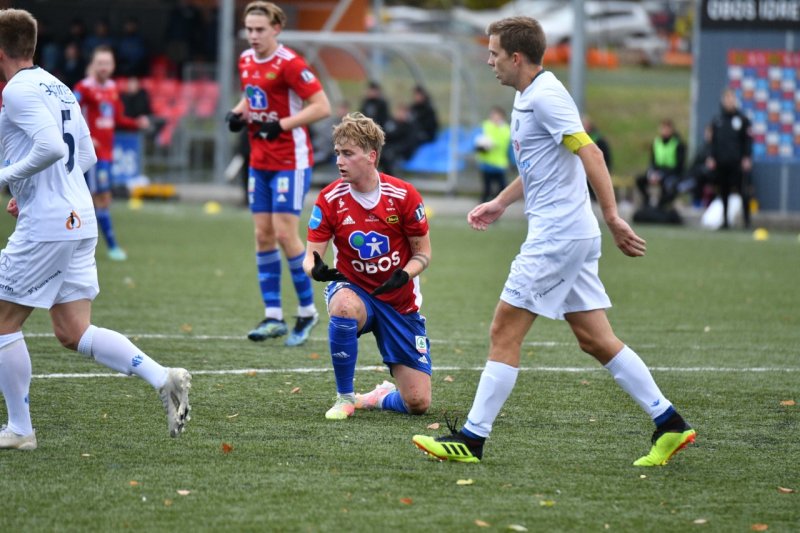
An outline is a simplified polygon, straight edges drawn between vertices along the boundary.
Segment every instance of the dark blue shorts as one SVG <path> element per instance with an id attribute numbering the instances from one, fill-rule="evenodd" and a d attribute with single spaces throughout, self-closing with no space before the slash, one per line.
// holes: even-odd
<path id="1" fill-rule="evenodd" d="M 311 169 L 276 171 L 257 170 L 250 167 L 249 171 L 248 188 L 248 202 L 252 213 L 292 213 L 299 216 L 302 210 L 305 196 L 309 191 L 311 180 Z"/>
<path id="2" fill-rule="evenodd" d="M 371 296 L 365 290 L 349 282 L 333 282 L 326 287 L 325 294 L 326 303 L 330 303 L 331 298 L 341 289 L 346 288 L 355 292 L 361 299 L 365 306 L 367 314 L 367 320 L 362 330 L 358 332 L 359 338 L 363 333 L 372 332 L 382 357 L 384 364 L 389 365 L 398 364 L 415 369 L 430 375 L 431 369 L 430 343 L 426 333 L 425 318 L 418 313 L 402 314 L 389 305 Z"/>
<path id="3" fill-rule="evenodd" d="M 98 160 L 95 165 L 86 172 L 85 177 L 89 189 L 92 194 L 98 194 L 110 191 L 111 189 L 111 172 L 112 162 L 110 161 Z"/>

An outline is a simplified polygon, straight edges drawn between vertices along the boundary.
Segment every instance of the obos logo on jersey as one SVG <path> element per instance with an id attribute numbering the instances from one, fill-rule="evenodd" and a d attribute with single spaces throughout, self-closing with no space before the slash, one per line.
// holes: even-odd
<path id="1" fill-rule="evenodd" d="M 259 86 L 247 85 L 245 89 L 245 93 L 247 97 L 249 106 L 251 110 L 267 109 L 268 105 L 266 93 Z"/>
<path id="2" fill-rule="evenodd" d="M 99 109 L 101 116 L 106 117 L 114 117 L 114 106 L 109 102 L 100 102 Z"/>
<path id="3" fill-rule="evenodd" d="M 366 233 L 359 231 L 355 231 L 350 236 L 348 241 L 352 248 L 357 251 L 361 261 L 353 259 L 351 262 L 353 269 L 358 272 L 365 272 L 368 274 L 374 274 L 378 272 L 387 272 L 393 267 L 399 266 L 400 260 L 400 256 L 399 251 L 395 250 L 389 255 L 390 250 L 389 237 L 373 231 Z"/>
<path id="4" fill-rule="evenodd" d="M 359 256 L 362 260 L 366 260 L 385 255 L 389 252 L 389 238 L 374 231 L 365 234 L 359 230 L 350 235 L 349 242 L 352 247 L 358 252 Z"/>

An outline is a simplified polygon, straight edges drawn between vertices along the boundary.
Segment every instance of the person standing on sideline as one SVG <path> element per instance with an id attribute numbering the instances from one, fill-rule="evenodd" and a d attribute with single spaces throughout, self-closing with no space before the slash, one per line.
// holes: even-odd
<path id="1" fill-rule="evenodd" d="M 736 95 L 732 89 L 727 89 L 722 92 L 720 113 L 712 119 L 709 146 L 709 153 L 706 163 L 708 169 L 713 172 L 723 207 L 723 220 L 722 229 L 728 229 L 728 200 L 732 191 L 737 190 L 741 196 L 745 227 L 750 228 L 750 198 L 747 177 L 752 168 L 752 152 L 751 121 L 739 110 Z"/>
<path id="2" fill-rule="evenodd" d="M 192 376 L 183 368 L 165 368 L 149 357 L 120 333 L 91 325 L 91 303 L 99 291 L 95 258 L 97 227 L 91 196 L 82 173 L 97 162 L 90 133 L 73 92 L 52 75 L 33 64 L 37 23 L 31 14 L 24 10 L 0 9 L 0 74 L 8 83 L 3 91 L 3 111 L 0 115 L 0 143 L 6 163 L 0 171 L 0 186 L 9 186 L 12 196 L 6 210 L 18 220 L 7 245 L 0 254 L 0 386 L 8 412 L 8 423 L 0 428 L 0 449 L 34 450 L 38 445 L 29 410 L 29 390 L 32 372 L 31 361 L 22 331 L 23 324 L 36 307 L 49 310 L 54 332 L 61 344 L 116 371 L 141 377 L 157 390 L 166 410 L 170 435 L 175 438 L 182 433 L 189 416 L 188 394 Z"/>
<path id="3" fill-rule="evenodd" d="M 113 163 L 114 132 L 116 128 L 129 129 L 146 129 L 150 127 L 149 117 L 143 115 L 136 118 L 127 117 L 124 113 L 124 107 L 115 81 L 111 79 L 115 66 L 113 51 L 108 45 L 101 45 L 94 49 L 88 69 L 88 76 L 76 84 L 73 91 L 80 105 L 90 129 L 98 161 L 86 174 L 86 179 L 93 197 L 97 221 L 108 247 L 108 258 L 117 261 L 127 260 L 127 253 L 118 245 L 114 231 L 110 211 L 112 196 L 111 170 Z"/>
<path id="4" fill-rule="evenodd" d="M 641 358 L 614 335 L 605 311 L 611 304 L 597 273 L 601 247 L 599 224 L 592 213 L 586 182 L 588 176 L 610 232 L 621 251 L 630 257 L 644 256 L 647 245 L 618 214 L 612 185 L 601 151 L 584 132 L 575 103 L 559 80 L 540 65 L 546 48 L 544 32 L 537 20 L 527 17 L 511 17 L 489 24 L 488 62 L 501 84 L 517 89 L 511 118 L 513 146 L 520 174 L 498 197 L 473 209 L 468 215 L 469 225 L 481 231 L 500 218 L 510 204 L 523 198 L 528 219 L 528 235 L 513 263 L 490 327 L 490 353 L 466 422 L 459 432 L 451 427 L 451 435 L 437 438 L 420 435 L 413 436 L 414 444 L 428 454 L 443 461 L 479 462 L 494 422 L 513 389 L 519 369 L 521 344 L 538 316 L 567 320 L 582 350 L 597 359 L 656 424 L 651 451 L 633 463 L 638 466 L 664 465 L 676 451 L 695 439 L 695 433 L 659 389 Z"/>
<path id="5" fill-rule="evenodd" d="M 345 117 L 332 133 L 340 177 L 320 192 L 309 221 L 307 249 L 303 266 L 306 272 L 317 281 L 330 283 L 325 290 L 330 318 L 328 335 L 337 390 L 337 401 L 326 413 L 326 419 L 345 419 L 353 415 L 355 409 L 381 409 L 413 414 L 425 414 L 431 402 L 431 371 L 430 344 L 426 333 L 425 320 L 418 312 L 422 301 L 418 276 L 428 267 L 431 257 L 429 230 L 422 198 L 413 186 L 402 180 L 379 172 L 377 168 L 385 134 L 374 121 L 359 112 Z M 374 333 L 382 358 L 398 385 L 385 381 L 368 394 L 355 394 L 353 381 L 358 352 L 358 336 L 368 332 Z M 321 260 L 333 240 L 335 264 L 332 269 Z"/>
<path id="6" fill-rule="evenodd" d="M 509 153 L 511 138 L 510 126 L 507 121 L 505 112 L 500 106 L 493 106 L 487 119 L 482 124 L 481 133 L 476 142 L 477 159 L 481 173 L 483 184 L 482 202 L 487 202 L 493 198 L 506 187 L 506 175 L 510 166 Z"/>
<path id="7" fill-rule="evenodd" d="M 256 259 L 260 288 L 265 307 L 265 317 L 248 335 L 249 340 L 260 341 L 289 334 L 285 344 L 292 347 L 303 344 L 318 321 L 311 282 L 303 270 L 304 246 L 299 236 L 299 220 L 305 196 L 309 190 L 313 163 L 312 147 L 307 125 L 331 115 L 330 103 L 320 83 L 301 56 L 278 42 L 277 37 L 287 21 L 283 9 L 272 3 L 258 0 L 247 4 L 244 13 L 244 25 L 251 48 L 244 51 L 239 58 L 239 71 L 244 98 L 225 116 L 231 132 L 239 132 L 247 125 L 250 136 L 250 153 L 248 188 L 248 199 L 255 227 Z M 281 297 L 281 249 L 286 257 L 299 302 L 295 326 L 290 334 L 283 316 Z"/>

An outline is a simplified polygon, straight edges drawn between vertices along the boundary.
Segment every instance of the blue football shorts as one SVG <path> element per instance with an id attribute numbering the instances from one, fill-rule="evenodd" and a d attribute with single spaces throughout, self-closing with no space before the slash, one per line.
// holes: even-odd
<path id="1" fill-rule="evenodd" d="M 304 169 L 280 171 L 272 171 L 260 170 L 250 167 L 248 182 L 248 202 L 252 213 L 291 213 L 299 216 L 302 210 L 305 196 L 309 191 L 311 180 L 311 168 Z"/>
<path id="2" fill-rule="evenodd" d="M 430 342 L 426 333 L 425 318 L 418 313 L 401 314 L 391 306 L 369 295 L 367 291 L 354 284 L 347 282 L 333 282 L 326 287 L 325 292 L 326 303 L 330 303 L 333 296 L 340 290 L 344 288 L 350 289 L 358 295 L 364 304 L 367 312 L 367 319 L 363 329 L 357 333 L 359 337 L 365 333 L 372 332 L 374 336 L 384 364 L 390 367 L 395 363 L 415 369 L 430 375 L 431 369 Z"/>
<path id="3" fill-rule="evenodd" d="M 85 178 L 89 189 L 92 194 L 98 194 L 108 192 L 111 190 L 111 173 L 112 161 L 98 160 L 96 164 L 85 173 Z"/>

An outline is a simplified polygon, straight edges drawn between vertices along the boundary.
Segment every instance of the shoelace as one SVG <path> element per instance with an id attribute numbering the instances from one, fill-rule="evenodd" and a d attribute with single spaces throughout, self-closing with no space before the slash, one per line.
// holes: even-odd
<path id="1" fill-rule="evenodd" d="M 459 431 L 456 429 L 458 424 L 458 417 L 456 416 L 452 424 L 451 423 L 447 413 L 445 411 L 444 417 L 447 427 L 451 431 L 451 436 L 455 436 L 459 434 Z"/>

